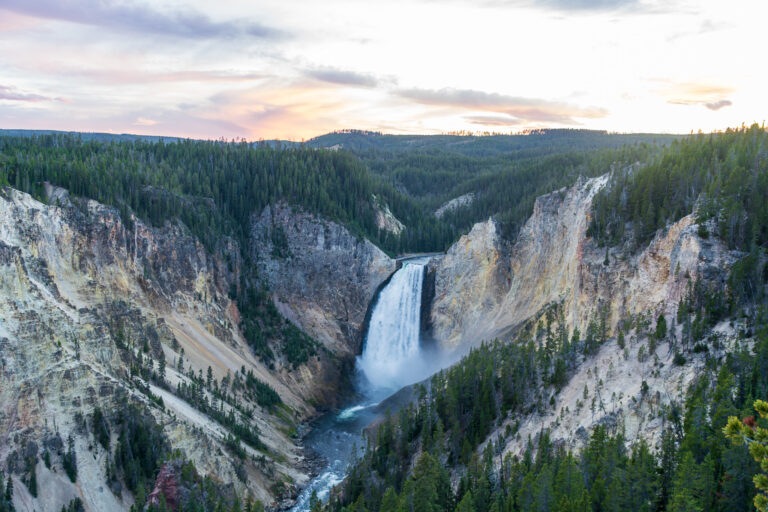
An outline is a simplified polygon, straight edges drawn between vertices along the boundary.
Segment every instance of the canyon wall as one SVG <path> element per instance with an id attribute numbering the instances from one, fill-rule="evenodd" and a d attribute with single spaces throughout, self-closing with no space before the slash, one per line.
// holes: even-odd
<path id="1" fill-rule="evenodd" d="M 284 204 L 265 208 L 253 221 L 252 232 L 254 259 L 259 262 L 258 274 L 267 283 L 280 312 L 336 354 L 346 357 L 352 357 L 360 352 L 366 311 L 378 288 L 396 269 L 396 262 L 368 240 L 354 236 L 343 226 L 291 208 Z"/>
<path id="2" fill-rule="evenodd" d="M 605 314 L 610 332 L 621 320 L 644 312 L 674 314 L 689 282 L 702 274 L 708 282 L 723 281 L 735 258 L 719 240 L 699 238 L 693 215 L 686 216 L 659 233 L 644 249 L 634 252 L 625 247 L 612 248 L 607 252 L 586 236 L 592 199 L 599 189 L 606 184 L 607 176 L 588 180 L 580 179 L 575 185 L 541 196 L 536 200 L 533 213 L 511 246 L 499 238 L 494 220 L 478 224 L 447 251 L 443 257 L 434 259 L 430 267 L 435 273 L 435 297 L 431 305 L 432 335 L 443 348 L 450 350 L 498 337 L 503 339 L 528 320 L 534 319 L 549 305 L 561 305 L 569 331 L 577 326 L 583 334 L 590 321 Z"/>
<path id="3" fill-rule="evenodd" d="M 690 382 L 707 372 L 707 357 L 723 358 L 727 352 L 739 349 L 739 339 L 740 319 L 725 320 L 715 327 L 709 353 L 687 353 L 682 361 L 674 357 L 678 349 L 670 339 L 661 340 L 653 350 L 648 335 L 624 324 L 626 339 L 624 348 L 615 339 L 619 323 L 640 316 L 653 327 L 659 314 L 664 314 L 674 336 L 680 340 L 683 327 L 674 323 L 679 301 L 699 277 L 709 285 L 725 285 L 730 267 L 742 255 L 729 251 L 717 237 L 700 238 L 694 215 L 688 215 L 658 232 L 646 247 L 634 251 L 627 245 L 606 249 L 587 236 L 592 198 L 608 182 L 606 176 L 589 180 L 579 179 L 575 185 L 538 197 L 531 216 L 511 246 L 499 237 L 494 220 L 478 224 L 430 266 L 435 275 L 435 297 L 431 305 L 432 336 L 444 350 L 460 353 L 483 340 L 510 339 L 522 328 L 530 328 L 542 323 L 547 311 L 557 310 L 569 333 L 578 327 L 583 339 L 590 322 L 603 317 L 609 338 L 595 355 L 587 356 L 569 373 L 564 388 L 549 390 L 549 405 L 540 402 L 527 413 L 508 417 L 486 440 L 501 443 L 500 454 L 522 455 L 530 438 L 536 446 L 538 436 L 546 428 L 554 444 L 574 450 L 582 449 L 597 424 L 625 435 L 628 443 L 643 439 L 658 448 L 663 431 L 669 427 L 668 411 L 673 404 L 683 404 Z"/>
<path id="4" fill-rule="evenodd" d="M 180 449 L 202 472 L 232 483 L 242 497 L 252 496 L 268 504 L 275 498 L 276 483 L 302 484 L 308 477 L 301 452 L 290 435 L 294 423 L 314 413 L 314 408 L 283 379 L 255 358 L 237 330 L 237 306 L 226 296 L 231 282 L 236 280 L 240 262 L 228 263 L 207 251 L 180 223 L 151 228 L 134 217 L 127 226 L 117 210 L 90 200 L 72 198 L 63 190 L 48 186 L 48 205 L 10 188 L 0 190 L 0 454 L 0 464 L 13 477 L 17 510 L 57 510 L 75 496 L 82 498 L 88 510 L 127 510 L 132 502 L 132 494 L 108 487 L 105 470 L 108 453 L 92 440 L 90 421 L 96 407 L 111 421 L 132 406 L 145 408 L 174 448 Z M 262 453 L 244 445 L 249 457 L 242 461 L 223 443 L 229 429 L 175 394 L 176 385 L 193 383 L 186 372 L 203 375 L 209 369 L 217 382 L 246 370 L 276 390 L 289 412 L 281 416 L 252 403 L 252 418 L 242 420 L 259 429 L 259 437 L 266 447 Z M 71 434 L 77 456 L 78 484 L 71 483 L 64 473 L 59 454 Z M 136 373 L 137 358 L 158 373 L 161 358 L 167 361 L 165 387 Z M 30 464 L 35 464 L 40 495 L 34 499 L 21 480 L 28 478 Z M 223 241 L 235 259 L 240 252 L 233 240 Z M 40 461 L 44 450 L 51 453 L 51 470 Z M 232 406 L 221 404 L 225 413 Z M 185 371 L 178 368 L 180 358 Z"/>

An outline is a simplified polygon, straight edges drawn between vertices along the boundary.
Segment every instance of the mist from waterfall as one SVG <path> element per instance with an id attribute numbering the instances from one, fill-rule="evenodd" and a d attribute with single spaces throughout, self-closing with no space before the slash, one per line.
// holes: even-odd
<path id="1" fill-rule="evenodd" d="M 421 316 L 421 304 L 423 281 L 427 260 L 412 260 L 404 263 L 381 292 L 372 312 L 362 355 L 358 359 L 358 366 L 373 390 L 392 391 L 426 378 L 436 368 L 426 362 L 420 346 Z"/>

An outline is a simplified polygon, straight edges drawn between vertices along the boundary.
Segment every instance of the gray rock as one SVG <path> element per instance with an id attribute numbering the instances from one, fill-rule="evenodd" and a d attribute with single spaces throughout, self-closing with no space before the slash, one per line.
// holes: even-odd
<path id="1" fill-rule="evenodd" d="M 368 306 L 380 284 L 396 270 L 396 262 L 368 240 L 354 236 L 343 226 L 291 208 L 283 204 L 264 208 L 259 216 L 254 216 L 251 228 L 251 251 L 259 266 L 258 273 L 266 282 L 281 313 L 336 353 L 351 355 L 359 353 L 362 339 L 362 328 Z"/>

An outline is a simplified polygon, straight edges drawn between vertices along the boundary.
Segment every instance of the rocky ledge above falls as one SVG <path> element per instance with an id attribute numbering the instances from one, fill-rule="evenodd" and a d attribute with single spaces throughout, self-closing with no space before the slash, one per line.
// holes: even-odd
<path id="1" fill-rule="evenodd" d="M 264 208 L 259 216 L 254 216 L 251 228 L 251 251 L 259 266 L 259 274 L 266 282 L 281 313 L 336 354 L 349 357 L 359 353 L 366 311 L 378 288 L 396 269 L 396 262 L 368 240 L 356 237 L 343 226 L 291 208 L 283 204 Z"/>

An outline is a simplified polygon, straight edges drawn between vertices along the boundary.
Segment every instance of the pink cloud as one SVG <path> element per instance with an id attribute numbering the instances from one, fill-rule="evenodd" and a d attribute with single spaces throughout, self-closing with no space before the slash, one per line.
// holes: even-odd
<path id="1" fill-rule="evenodd" d="M 0 100 L 10 101 L 27 102 L 31 103 L 55 101 L 68 102 L 68 100 L 61 98 L 53 98 L 33 93 L 24 92 L 17 89 L 17 87 L 0 85 Z"/>
<path id="2" fill-rule="evenodd" d="M 569 104 L 534 98 L 512 96 L 475 90 L 445 88 L 440 90 L 424 89 L 409 89 L 397 91 L 398 96 L 419 104 L 451 108 L 459 111 L 490 112 L 496 114 L 503 114 L 524 122 L 544 122 L 564 124 L 578 124 L 576 118 L 588 118 L 592 119 L 604 117 L 608 114 L 607 110 L 600 108 L 582 107 Z"/>

